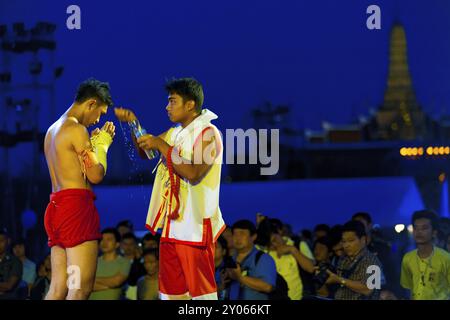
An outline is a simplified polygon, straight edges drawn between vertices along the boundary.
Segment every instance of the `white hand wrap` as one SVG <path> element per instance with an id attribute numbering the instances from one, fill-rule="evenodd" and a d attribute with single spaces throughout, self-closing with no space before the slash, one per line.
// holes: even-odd
<path id="1" fill-rule="evenodd" d="M 106 175 L 107 167 L 107 155 L 108 149 L 111 144 L 113 140 L 109 133 L 103 130 L 100 130 L 100 132 L 90 138 L 91 143 L 94 151 L 100 164 L 104 167 L 104 171 Z"/>

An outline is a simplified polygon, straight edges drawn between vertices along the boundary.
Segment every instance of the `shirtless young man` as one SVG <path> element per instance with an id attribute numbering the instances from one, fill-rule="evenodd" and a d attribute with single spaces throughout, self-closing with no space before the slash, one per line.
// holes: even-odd
<path id="1" fill-rule="evenodd" d="M 108 84 L 91 78 L 82 83 L 79 87 L 74 102 L 70 107 L 47 131 L 44 144 L 45 155 L 52 183 L 52 192 L 45 214 L 45 227 L 48 237 L 48 244 L 51 249 L 51 256 L 52 274 L 50 287 L 46 297 L 47 300 L 65 299 L 72 300 L 80 300 L 88 298 L 93 288 L 95 278 L 98 250 L 98 241 L 101 237 L 98 212 L 94 204 L 95 196 L 89 183 L 96 184 L 100 183 L 106 174 L 107 166 L 107 151 L 113 140 L 115 133 L 115 128 L 112 122 L 106 122 L 101 130 L 97 128 L 89 135 L 87 127 L 98 123 L 102 115 L 106 114 L 108 108 L 112 103 Z M 70 273 L 80 277 L 68 288 L 68 267 L 72 267 Z"/>

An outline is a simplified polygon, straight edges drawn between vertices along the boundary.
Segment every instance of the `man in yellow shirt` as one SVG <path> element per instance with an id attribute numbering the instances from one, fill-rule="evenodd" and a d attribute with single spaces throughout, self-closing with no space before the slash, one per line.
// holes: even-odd
<path id="1" fill-rule="evenodd" d="M 403 258 L 401 272 L 401 286 L 410 291 L 412 300 L 450 300 L 450 254 L 444 250 L 433 245 L 433 238 L 437 235 L 438 219 L 434 212 L 427 210 L 421 211 L 416 211 L 413 215 L 412 221 L 414 229 L 413 235 L 417 245 L 417 249 L 407 253 Z"/>

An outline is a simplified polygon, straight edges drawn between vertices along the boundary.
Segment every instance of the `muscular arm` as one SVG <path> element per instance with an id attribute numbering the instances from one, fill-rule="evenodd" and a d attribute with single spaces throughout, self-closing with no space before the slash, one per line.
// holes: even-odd
<path id="1" fill-rule="evenodd" d="M 96 184 L 100 183 L 104 179 L 105 171 L 103 167 L 99 162 L 91 144 L 89 135 L 87 130 L 84 126 L 80 125 L 76 125 L 73 129 L 73 139 L 72 143 L 75 151 L 78 155 L 84 155 L 85 163 L 85 173 L 88 179 L 91 183 Z"/>
<path id="2" fill-rule="evenodd" d="M 202 143 L 197 143 L 194 147 L 194 155 L 197 152 L 201 152 L 201 159 L 200 163 L 191 163 L 183 162 L 181 158 L 174 154 L 172 157 L 173 167 L 178 174 L 184 178 L 188 179 L 189 182 L 194 184 L 200 180 L 208 171 L 212 165 L 216 155 L 215 140 L 214 136 L 202 135 Z M 165 158 L 167 155 L 170 147 L 165 141 L 161 139 L 158 148 L 159 151 Z M 176 156 L 178 161 L 173 157 Z"/>
<path id="3" fill-rule="evenodd" d="M 134 134 L 132 133 L 131 132 L 131 137 L 136 150 L 141 159 L 147 159 L 147 156 L 145 152 L 142 148 L 140 148 L 136 138 Z M 168 131 L 166 131 L 164 132 L 157 137 L 161 138 L 163 141 L 165 136 Z"/>

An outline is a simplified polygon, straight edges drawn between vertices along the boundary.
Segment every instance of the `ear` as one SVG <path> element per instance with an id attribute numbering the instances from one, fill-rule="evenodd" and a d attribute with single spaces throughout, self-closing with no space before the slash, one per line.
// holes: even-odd
<path id="1" fill-rule="evenodd" d="M 195 102 L 192 100 L 188 100 L 186 104 L 188 111 L 191 111 L 195 110 Z"/>
<path id="2" fill-rule="evenodd" d="M 253 242 L 255 242 L 257 237 L 257 234 L 256 233 L 252 235 L 251 238 Z"/>
<path id="3" fill-rule="evenodd" d="M 90 111 L 91 110 L 93 109 L 96 108 L 97 104 L 97 100 L 93 98 L 88 99 L 85 103 L 87 104 L 87 105 Z"/>

